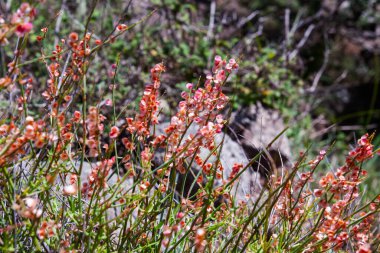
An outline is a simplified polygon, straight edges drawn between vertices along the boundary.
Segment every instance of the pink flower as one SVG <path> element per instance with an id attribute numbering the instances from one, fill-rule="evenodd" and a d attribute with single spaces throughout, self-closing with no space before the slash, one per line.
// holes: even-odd
<path id="1" fill-rule="evenodd" d="M 221 56 L 217 55 L 216 57 L 215 55 L 214 62 L 213 70 L 211 70 L 215 73 L 218 70 L 222 68 L 225 64 L 226 63 L 225 60 L 223 60 Z"/>
<path id="2" fill-rule="evenodd" d="M 33 24 L 29 22 L 26 23 L 22 24 L 21 24 L 17 26 L 16 31 L 17 36 L 21 37 L 25 35 L 25 34 L 30 32 L 32 30 L 33 26 Z"/>
<path id="3" fill-rule="evenodd" d="M 193 84 L 191 83 L 187 83 L 186 86 L 187 89 L 191 90 L 193 88 Z"/>
<path id="4" fill-rule="evenodd" d="M 108 106 L 112 106 L 112 100 L 111 99 L 107 99 L 106 101 L 105 99 L 105 105 Z"/>
<path id="5" fill-rule="evenodd" d="M 81 112 L 77 111 L 74 112 L 73 121 L 75 122 L 79 122 L 79 121 L 81 117 Z"/>
<path id="6" fill-rule="evenodd" d="M 215 55 L 214 62 L 214 66 L 218 66 L 222 61 L 222 57 L 218 55 L 216 57 Z"/>
<path id="7" fill-rule="evenodd" d="M 315 189 L 314 192 L 315 197 L 321 197 L 323 193 L 323 190 L 319 189 Z"/>
<path id="8" fill-rule="evenodd" d="M 119 24 L 116 28 L 117 31 L 120 32 L 125 30 L 129 28 L 128 27 L 126 24 Z"/>
<path id="9" fill-rule="evenodd" d="M 179 212 L 176 217 L 178 218 L 176 219 L 182 219 L 185 215 L 183 212 Z"/>
<path id="10" fill-rule="evenodd" d="M 111 128 L 110 135 L 109 133 L 110 138 L 114 139 L 119 135 L 120 131 L 118 127 L 114 126 Z"/>
<path id="11" fill-rule="evenodd" d="M 216 116 L 216 122 L 219 124 L 223 124 L 224 122 L 223 115 L 220 114 Z"/>
<path id="12" fill-rule="evenodd" d="M 181 96 L 183 99 L 187 99 L 189 97 L 188 93 L 183 91 L 182 93 L 181 91 Z"/>
<path id="13" fill-rule="evenodd" d="M 228 64 L 226 66 L 227 73 L 228 71 L 229 73 L 233 70 L 237 69 L 239 66 L 236 62 L 236 60 L 234 59 L 230 59 Z"/>

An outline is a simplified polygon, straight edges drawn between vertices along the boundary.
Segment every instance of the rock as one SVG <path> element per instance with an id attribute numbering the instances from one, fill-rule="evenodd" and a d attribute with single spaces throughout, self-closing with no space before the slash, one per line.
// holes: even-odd
<path id="1" fill-rule="evenodd" d="M 259 171 L 262 177 L 267 178 L 276 169 L 288 166 L 291 158 L 290 143 L 287 137 L 283 134 L 272 144 L 270 148 L 266 149 L 266 146 L 274 140 L 277 135 L 283 131 L 286 127 L 279 112 L 275 110 L 266 108 L 262 104 L 258 103 L 243 108 L 232 114 L 231 122 L 228 133 L 230 137 L 241 145 L 248 159 L 251 159 L 256 156 L 259 152 L 264 151 L 265 154 L 252 166 L 255 171 Z"/>

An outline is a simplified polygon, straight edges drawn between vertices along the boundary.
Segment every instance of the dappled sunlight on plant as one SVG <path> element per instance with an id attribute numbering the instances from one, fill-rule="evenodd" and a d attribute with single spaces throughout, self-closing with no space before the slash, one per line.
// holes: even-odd
<path id="1" fill-rule="evenodd" d="M 150 83 L 145 85 L 136 110 L 128 113 L 115 106 L 116 77 L 118 73 L 119 57 L 109 69 L 109 94 L 112 98 L 95 102 L 88 97 L 89 87 L 87 77 L 96 55 L 102 47 L 115 42 L 121 34 L 135 26 L 118 23 L 108 38 L 96 40 L 88 29 L 84 35 L 72 32 L 58 43 L 50 54 L 37 59 L 46 67 L 47 87 L 41 94 L 34 94 L 32 76 L 23 67 L 27 62 L 23 56 L 27 44 L 23 43 L 24 48 L 17 48 L 6 75 L 0 79 L 0 87 L 5 96 L 9 95 L 11 103 L 3 113 L 0 128 L 0 249 L 6 251 L 102 252 L 107 251 L 165 252 L 182 251 L 211 252 L 218 251 L 311 252 L 336 251 L 369 252 L 378 246 L 379 234 L 374 221 L 380 217 L 380 196 L 367 203 L 360 198 L 360 186 L 367 175 L 363 165 L 378 153 L 371 143 L 374 136 L 366 134 L 359 139 L 355 148 L 348 153 L 345 164 L 320 175 L 317 172 L 330 152 L 323 150 L 314 159 L 307 161 L 308 152 L 301 153 L 293 166 L 273 172 L 266 184 L 240 198 L 236 194 L 236 188 L 245 172 L 253 169 L 251 165 L 267 150 L 262 150 L 246 164 L 241 161 L 233 161 L 231 168 L 226 168 L 221 161 L 223 142 L 230 118 L 230 99 L 224 89 L 239 66 L 234 58 L 227 60 L 215 55 L 212 71 L 197 83 L 186 83 L 186 89 L 179 94 L 180 100 L 169 122 L 160 122 L 161 105 L 160 98 L 162 76 L 165 71 L 176 71 L 165 68 L 164 63 L 158 63 L 150 69 Z M 34 9 L 26 3 L 10 19 L 1 23 L 0 42 L 12 41 L 12 35 L 18 40 L 26 40 L 33 27 Z M 44 114 L 34 111 L 30 104 L 33 95 L 44 99 Z M 192 175 L 191 185 L 179 192 L 180 177 Z M 36 43 L 40 43 L 48 36 L 48 28 L 44 28 Z"/>

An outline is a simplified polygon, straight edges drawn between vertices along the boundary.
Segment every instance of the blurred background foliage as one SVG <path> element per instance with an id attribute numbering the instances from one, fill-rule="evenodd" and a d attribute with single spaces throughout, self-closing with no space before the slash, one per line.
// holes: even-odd
<path id="1" fill-rule="evenodd" d="M 204 79 L 212 64 L 214 55 L 233 56 L 239 59 L 240 69 L 226 88 L 227 94 L 234 94 L 234 108 L 238 109 L 259 102 L 266 106 L 280 111 L 285 121 L 290 127 L 288 134 L 295 151 L 303 150 L 310 144 L 321 141 L 313 148 L 317 150 L 335 141 L 337 151 L 344 150 L 346 143 L 353 143 L 359 134 L 379 130 L 380 110 L 379 81 L 380 77 L 380 3 L 375 0 L 312 0 L 308 1 L 262 0 L 193 0 L 189 1 L 167 0 L 98 1 L 66 0 L 56 1 L 46 0 L 41 3 L 37 2 L 38 16 L 28 42 L 28 49 L 23 56 L 27 60 L 32 60 L 44 54 L 49 55 L 56 45 L 73 31 L 83 34 L 87 16 L 96 2 L 96 6 L 88 28 L 95 39 L 105 39 L 118 21 L 130 25 L 138 22 L 155 10 L 154 14 L 129 31 L 121 38 L 99 52 L 89 75 L 89 85 L 91 92 L 89 104 L 96 104 L 109 97 L 108 86 L 113 83 L 108 74 L 119 55 L 120 63 L 116 79 L 118 107 L 132 111 L 145 83 L 149 82 L 149 70 L 156 62 L 164 62 L 168 69 L 163 78 L 162 99 L 165 106 L 163 113 L 170 114 L 179 97 L 179 92 L 189 80 L 194 83 Z M 46 70 L 41 63 L 26 64 L 23 69 L 32 74 L 36 84 L 35 92 L 41 93 L 46 84 Z M 5 73 L 6 63 L 11 60 L 14 42 L 1 47 L 1 72 Z M 4 14 L 16 9 L 21 1 L 1 1 L 0 9 Z M 36 38 L 42 27 L 49 27 L 48 38 L 44 40 L 42 53 Z M 371 170 L 374 176 L 369 187 L 378 187 L 379 161 L 375 160 Z M 32 106 L 43 108 L 43 99 L 34 100 Z M 380 145 L 379 134 L 374 143 Z M 330 163 L 337 162 L 333 156 Z M 3 102 L 0 106 L 8 106 Z"/>

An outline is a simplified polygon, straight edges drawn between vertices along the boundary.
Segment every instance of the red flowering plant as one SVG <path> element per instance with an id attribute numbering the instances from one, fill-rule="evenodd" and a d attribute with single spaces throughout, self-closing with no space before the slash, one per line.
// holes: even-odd
<path id="1" fill-rule="evenodd" d="M 313 181 L 315 169 L 325 157 L 326 151 L 321 151 L 319 156 L 308 163 L 310 170 L 300 174 L 298 179 L 292 179 L 285 187 L 274 207 L 275 211 L 271 217 L 272 223 L 277 225 L 284 223 L 289 229 L 290 233 L 299 233 L 302 239 L 292 245 L 289 241 L 285 244 L 289 249 L 296 250 L 302 249 L 305 252 L 350 250 L 360 252 L 368 248 L 369 253 L 369 241 L 375 239 L 371 231 L 370 221 L 377 216 L 379 209 L 379 197 L 378 197 L 362 207 L 359 192 L 359 187 L 368 173 L 362 168 L 363 162 L 374 157 L 373 146 L 370 141 L 374 137 L 367 134 L 359 138 L 357 146 L 354 150 L 350 151 L 346 159 L 346 164 L 335 170 L 335 172 L 329 172 L 320 178 L 317 187 L 307 187 Z M 309 224 L 306 224 L 312 216 L 317 218 Z M 281 183 L 279 178 L 275 184 Z M 304 231 L 300 227 L 305 226 Z M 295 229 L 300 229 L 300 231 L 295 231 Z M 279 242 L 278 238 L 275 243 Z"/>
<path id="2" fill-rule="evenodd" d="M 174 114 L 166 124 L 160 122 L 160 89 L 162 72 L 168 71 L 162 62 L 152 67 L 150 83 L 145 86 L 135 114 L 118 113 L 115 104 L 116 79 L 120 56 L 108 69 L 111 97 L 96 103 L 88 97 L 88 80 L 94 59 L 100 49 L 117 40 L 119 36 L 137 24 L 128 25 L 118 22 L 109 36 L 99 40 L 86 28 L 83 34 L 72 32 L 56 44 L 52 52 L 26 62 L 22 54 L 27 48 L 17 47 L 4 77 L 0 79 L 1 96 L 9 96 L 11 102 L 0 125 L 0 248 L 2 252 L 104 252 L 108 251 L 161 252 L 187 251 L 202 252 L 245 252 L 324 252 L 329 251 L 376 252 L 379 236 L 372 227 L 379 215 L 380 197 L 364 204 L 360 197 L 360 186 L 367 175 L 362 165 L 376 154 L 371 143 L 373 136 L 365 135 L 359 140 L 356 148 L 349 153 L 343 166 L 326 174 L 319 178 L 316 173 L 327 154 L 324 150 L 312 161 L 306 162 L 307 153 L 301 154 L 297 162 L 284 173 L 276 173 L 250 203 L 236 199 L 234 192 L 242 177 L 259 158 L 263 151 L 244 165 L 238 161 L 226 169 L 221 161 L 224 131 L 229 119 L 226 112 L 229 105 L 229 97 L 223 92 L 230 73 L 239 68 L 235 59 L 225 60 L 219 56 L 215 56 L 213 68 L 204 81 L 196 84 L 188 83 Z M 18 40 L 26 40 L 37 11 L 28 4 L 23 4 L 14 14 L 1 18 L 0 42 L 12 41 L 12 34 Z M 40 61 L 46 68 L 47 86 L 40 96 L 44 101 L 44 115 L 30 107 L 34 82 L 31 73 L 22 67 Z M 191 177 L 188 194 L 183 194 L 179 189 L 183 175 Z M 35 43 L 40 43 L 48 38 L 49 28 L 43 28 Z M 110 106 L 114 113 L 106 112 Z"/>

